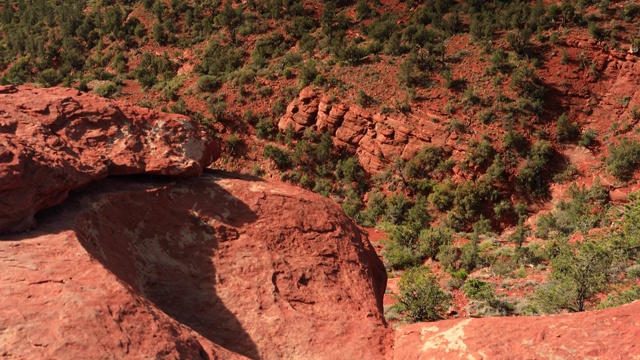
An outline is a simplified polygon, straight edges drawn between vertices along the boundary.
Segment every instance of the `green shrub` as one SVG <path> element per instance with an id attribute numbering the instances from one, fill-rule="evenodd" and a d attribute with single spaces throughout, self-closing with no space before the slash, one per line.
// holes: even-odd
<path id="1" fill-rule="evenodd" d="M 494 74 L 498 72 L 505 74 L 509 73 L 511 71 L 512 67 L 508 57 L 508 53 L 501 49 L 496 49 L 492 54 L 489 60 L 491 67 L 489 70 L 489 73 Z"/>
<path id="2" fill-rule="evenodd" d="M 468 160 L 474 164 L 483 167 L 489 166 L 495 154 L 495 150 L 491 144 L 485 138 L 479 143 L 471 143 L 471 151 L 468 156 Z"/>
<path id="3" fill-rule="evenodd" d="M 395 242 L 387 242 L 383 251 L 383 257 L 387 262 L 389 266 L 395 269 L 406 269 L 420 265 L 421 260 L 418 254 L 413 251 L 410 247 L 404 246 Z"/>
<path id="4" fill-rule="evenodd" d="M 473 235 L 471 241 L 463 245 L 461 249 L 460 261 L 463 268 L 469 273 L 473 272 L 477 268 L 479 268 L 483 266 L 480 256 L 478 244 L 478 239 L 476 235 Z"/>
<path id="5" fill-rule="evenodd" d="M 339 61 L 342 61 L 348 65 L 354 66 L 360 64 L 369 53 L 367 47 L 357 45 L 357 44 L 352 43 L 342 48 L 337 53 Z"/>
<path id="6" fill-rule="evenodd" d="M 109 81 L 101 85 L 94 88 L 93 92 L 99 96 L 103 97 L 108 98 L 114 97 L 119 91 L 120 90 L 118 86 L 114 83 Z"/>
<path id="7" fill-rule="evenodd" d="M 517 54 L 526 56 L 530 47 L 530 41 L 531 32 L 525 28 L 512 31 L 507 34 L 506 39 L 510 46 Z"/>
<path id="8" fill-rule="evenodd" d="M 385 13 L 372 22 L 366 30 L 368 36 L 381 42 L 388 40 L 395 32 L 397 28 L 396 20 L 392 13 Z"/>
<path id="9" fill-rule="evenodd" d="M 579 187 L 574 183 L 569 187 L 568 192 L 571 198 L 567 200 L 560 201 L 553 212 L 541 215 L 537 223 L 536 236 L 542 238 L 548 238 L 552 235 L 559 234 L 570 235 L 577 231 L 585 234 L 590 230 L 598 226 L 602 220 L 607 208 L 606 203 L 608 200 L 608 191 L 596 181 L 589 190 L 584 187 Z"/>
<path id="10" fill-rule="evenodd" d="M 598 309 L 602 309 L 607 308 L 614 307 L 629 303 L 634 301 L 640 299 L 640 286 L 634 285 L 628 289 L 619 291 L 615 294 L 608 294 L 604 301 L 598 305 Z"/>
<path id="11" fill-rule="evenodd" d="M 444 243 L 439 247 L 437 256 L 435 256 L 445 270 L 450 271 L 458 270 L 460 267 L 459 261 L 460 259 L 460 249 L 452 245 L 452 240 Z"/>
<path id="12" fill-rule="evenodd" d="M 57 85 L 61 80 L 61 78 L 57 71 L 55 69 L 49 68 L 51 69 L 46 69 L 42 71 L 39 75 L 39 80 L 45 87 L 49 87 Z"/>
<path id="13" fill-rule="evenodd" d="M 363 223 L 361 225 L 370 227 L 375 226 L 379 218 L 385 213 L 386 209 L 385 195 L 378 191 L 372 191 L 368 196 L 366 208 L 361 214 Z"/>
<path id="14" fill-rule="evenodd" d="M 360 21 L 368 18 L 375 14 L 375 11 L 369 7 L 368 2 L 365 0 L 358 0 L 357 4 L 356 5 L 356 10 L 357 14 L 356 19 Z"/>
<path id="15" fill-rule="evenodd" d="M 264 86 L 260 86 L 257 90 L 257 94 L 261 96 L 263 98 L 269 98 L 272 94 L 273 96 L 273 90 L 271 86 L 266 85 Z"/>
<path id="16" fill-rule="evenodd" d="M 33 68 L 29 57 L 24 57 L 15 61 L 9 69 L 2 77 L 5 83 L 9 83 L 15 85 L 20 85 L 24 83 L 30 79 Z"/>
<path id="17" fill-rule="evenodd" d="M 419 151 L 414 157 L 407 162 L 403 170 L 404 176 L 410 179 L 423 179 L 428 177 L 438 170 L 440 166 L 448 157 L 442 147 L 426 146 Z"/>
<path id="18" fill-rule="evenodd" d="M 404 221 L 409 204 L 404 194 L 395 194 L 387 198 L 385 202 L 385 209 L 384 218 L 385 220 L 394 224 L 399 224 Z"/>
<path id="19" fill-rule="evenodd" d="M 454 211 L 461 220 L 466 221 L 472 221 L 476 220 L 481 211 L 487 206 L 491 204 L 496 197 L 496 193 L 489 182 L 485 179 L 481 179 L 474 181 L 468 181 L 457 186 L 454 199 Z"/>
<path id="20" fill-rule="evenodd" d="M 563 113 L 558 119 L 556 125 L 556 136 L 559 142 L 565 142 L 574 140 L 578 137 L 580 133 L 578 125 L 576 123 L 572 123 L 568 120 L 567 115 Z"/>
<path id="21" fill-rule="evenodd" d="M 357 157 L 349 157 L 339 161 L 336 167 L 336 177 L 341 180 L 347 183 L 351 183 L 355 182 L 360 183 L 365 179 L 365 173 L 359 162 Z"/>
<path id="22" fill-rule="evenodd" d="M 307 35 L 311 33 L 315 30 L 317 26 L 316 22 L 313 17 L 309 16 L 297 16 L 292 19 L 287 26 L 287 33 L 292 36 L 296 39 L 300 39 Z"/>
<path id="23" fill-rule="evenodd" d="M 374 99 L 370 96 L 363 90 L 362 89 L 358 91 L 357 102 L 357 104 L 365 108 L 369 107 L 373 103 Z"/>
<path id="24" fill-rule="evenodd" d="M 308 61 L 303 64 L 299 70 L 298 75 L 298 87 L 303 88 L 307 86 L 316 81 L 317 77 L 321 75 L 316 66 L 316 63 L 313 61 Z"/>
<path id="25" fill-rule="evenodd" d="M 432 218 L 427 208 L 428 204 L 426 197 L 418 193 L 413 204 L 406 213 L 405 222 L 404 222 L 412 231 L 416 236 L 424 229 L 428 228 Z"/>
<path id="26" fill-rule="evenodd" d="M 176 64 L 172 62 L 166 53 L 162 56 L 155 56 L 148 52 L 143 54 L 141 62 L 138 65 L 133 71 L 133 75 L 137 78 L 140 84 L 144 87 L 150 88 L 158 82 L 158 76 L 162 76 L 162 80 L 167 81 L 171 79 L 175 76 Z"/>
<path id="27" fill-rule="evenodd" d="M 313 54 L 317 45 L 317 41 L 315 37 L 313 35 L 309 34 L 304 34 L 300 39 L 298 42 L 298 46 L 300 51 L 304 53 L 308 53 L 311 57 Z"/>
<path id="28" fill-rule="evenodd" d="M 616 262 L 616 257 L 621 254 L 614 242 L 603 239 L 593 240 L 589 239 L 571 244 L 565 240 L 556 242 L 555 256 L 551 259 L 552 273 L 551 280 L 537 291 L 536 295 L 540 310 L 547 313 L 552 313 L 564 309 L 575 311 L 583 311 L 587 302 L 593 300 L 597 294 L 605 290 L 609 284 L 608 275 L 612 272 Z"/>
<path id="29" fill-rule="evenodd" d="M 289 42 L 285 40 L 285 37 L 281 34 L 276 32 L 271 34 L 263 36 L 256 41 L 255 47 L 251 55 L 254 63 L 260 63 L 261 59 L 267 60 L 284 55 L 286 51 L 290 46 Z"/>
<path id="30" fill-rule="evenodd" d="M 496 120 L 498 118 L 497 117 L 494 112 L 490 109 L 484 109 L 478 113 L 478 119 L 484 124 L 489 124 Z"/>
<path id="31" fill-rule="evenodd" d="M 227 104 L 223 96 L 211 96 L 208 101 L 208 110 L 210 114 L 211 114 L 215 121 L 220 121 L 224 119 L 227 115 Z"/>
<path id="32" fill-rule="evenodd" d="M 230 73 L 243 66 L 244 51 L 242 49 L 231 46 L 224 46 L 214 42 L 211 42 L 205 50 L 201 57 L 201 62 L 195 66 L 195 70 L 201 73 L 221 77 Z"/>
<path id="33" fill-rule="evenodd" d="M 399 292 L 397 298 L 399 302 L 395 305 L 397 309 L 405 313 L 412 322 L 427 321 L 435 321 L 443 318 L 450 305 L 451 296 L 443 291 L 438 284 L 438 279 L 425 267 L 418 267 L 407 270 L 403 275 L 399 282 Z"/>
<path id="34" fill-rule="evenodd" d="M 609 156 L 606 161 L 610 171 L 614 177 L 621 181 L 629 181 L 632 177 L 634 172 L 640 165 L 640 143 L 634 140 L 624 139 L 617 145 L 613 145 L 609 147 Z"/>
<path id="35" fill-rule="evenodd" d="M 270 119 L 260 118 L 257 122 L 255 127 L 256 135 L 258 139 L 271 139 L 277 132 L 275 127 L 273 123 Z"/>
<path id="36" fill-rule="evenodd" d="M 277 147 L 271 145 L 266 145 L 263 152 L 263 157 L 271 159 L 279 170 L 285 170 L 291 167 L 292 163 L 291 155 L 287 151 Z"/>
<path id="37" fill-rule="evenodd" d="M 435 260 L 441 246 L 451 241 L 452 234 L 452 230 L 443 226 L 439 226 L 439 227 L 424 229 L 419 233 L 418 242 L 418 253 L 424 258 L 430 258 Z"/>
<path id="38" fill-rule="evenodd" d="M 571 283 L 554 280 L 550 280 L 543 284 L 537 289 L 532 298 L 533 301 L 534 313 L 539 314 L 549 314 L 558 313 L 560 310 L 570 308 L 573 295 L 575 290 Z"/>
<path id="39" fill-rule="evenodd" d="M 186 104 L 184 100 L 180 97 L 175 103 L 170 106 L 170 112 L 172 113 L 185 115 L 189 115 L 190 110 L 188 109 Z"/>
<path id="40" fill-rule="evenodd" d="M 521 155 L 525 153 L 529 144 L 528 140 L 519 132 L 509 129 L 509 131 L 504 135 L 503 139 L 504 147 L 508 149 L 512 149 L 516 151 L 521 154 Z"/>
<path id="41" fill-rule="evenodd" d="M 227 148 L 230 154 L 235 154 L 237 150 L 241 147 L 243 142 L 241 138 L 234 134 L 232 134 L 227 138 L 226 142 Z"/>
<path id="42" fill-rule="evenodd" d="M 495 298 L 495 293 L 493 287 L 489 284 L 483 281 L 476 279 L 468 279 L 462 287 L 462 290 L 467 297 L 477 300 L 490 301 Z"/>
<path id="43" fill-rule="evenodd" d="M 468 276 L 467 272 L 465 270 L 461 269 L 460 270 L 454 271 L 453 270 L 450 274 L 452 278 L 460 279 L 462 280 L 466 280 Z"/>
<path id="44" fill-rule="evenodd" d="M 311 190 L 314 192 L 323 195 L 321 196 L 329 197 L 331 194 L 331 190 L 332 180 L 319 177 L 317 179 L 316 177 L 314 188 Z"/>
<path id="45" fill-rule="evenodd" d="M 455 190 L 455 185 L 449 181 L 445 181 L 434 186 L 433 191 L 428 197 L 429 202 L 435 206 L 439 211 L 444 211 L 450 208 L 453 204 L 455 196 L 454 192 Z"/>
<path id="46" fill-rule="evenodd" d="M 506 169 L 506 165 L 502 155 L 497 153 L 494 157 L 493 162 L 488 168 L 486 173 L 488 177 L 491 181 L 498 181 L 505 180 L 507 174 Z"/>
<path id="47" fill-rule="evenodd" d="M 544 196 L 547 192 L 547 185 L 543 177 L 545 170 L 553 152 L 553 148 L 549 142 L 545 140 L 540 140 L 532 146 L 530 153 L 523 165 L 518 169 L 516 179 L 516 187 L 521 191 L 527 191 L 536 196 Z"/>
<path id="48" fill-rule="evenodd" d="M 358 192 L 351 186 L 349 186 L 347 191 L 347 195 L 345 199 L 341 205 L 345 213 L 352 218 L 358 220 L 360 212 L 363 206 L 362 201 Z"/>
<path id="49" fill-rule="evenodd" d="M 285 114 L 286 108 L 285 99 L 281 98 L 274 101 L 271 106 L 271 113 L 274 118 L 278 118 Z"/>
<path id="50" fill-rule="evenodd" d="M 213 92 L 219 89 L 223 82 L 218 77 L 209 75 L 202 75 L 197 81 L 197 87 L 200 91 L 207 92 Z"/>
<path id="51" fill-rule="evenodd" d="M 587 147 L 593 146 L 596 142 L 596 137 L 597 139 L 598 133 L 593 129 L 587 129 L 582 135 L 578 143 L 580 146 Z"/>
<path id="52" fill-rule="evenodd" d="M 501 277 L 505 277 L 511 274 L 515 270 L 517 266 L 517 262 L 510 258 L 497 258 L 491 265 L 491 272 L 495 275 Z"/>
<path id="53" fill-rule="evenodd" d="M 622 16 L 624 20 L 629 22 L 634 20 L 635 18 L 640 17 L 640 5 L 636 4 L 629 4 L 624 6 L 622 10 Z"/>
<path id="54" fill-rule="evenodd" d="M 527 108 L 536 113 L 540 113 L 543 107 L 542 104 L 546 91 L 546 89 L 542 81 L 537 75 L 532 67 L 525 66 L 517 69 L 513 72 L 511 83 L 511 88 L 518 92 L 524 101 Z"/>

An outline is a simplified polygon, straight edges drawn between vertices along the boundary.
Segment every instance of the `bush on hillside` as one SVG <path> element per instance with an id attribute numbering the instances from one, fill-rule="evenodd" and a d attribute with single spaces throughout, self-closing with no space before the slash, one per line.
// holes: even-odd
<path id="1" fill-rule="evenodd" d="M 405 313 L 412 322 L 429 321 L 434 321 L 443 319 L 450 305 L 451 296 L 441 289 L 437 278 L 432 274 L 428 268 L 422 266 L 407 270 L 402 276 L 399 283 L 398 303 L 394 306 L 400 311 Z"/>
<path id="2" fill-rule="evenodd" d="M 610 171 L 614 177 L 621 181 L 629 181 L 632 177 L 634 172 L 640 165 L 640 143 L 634 140 L 624 139 L 617 145 L 612 145 L 609 149 L 609 156 L 606 161 Z"/>

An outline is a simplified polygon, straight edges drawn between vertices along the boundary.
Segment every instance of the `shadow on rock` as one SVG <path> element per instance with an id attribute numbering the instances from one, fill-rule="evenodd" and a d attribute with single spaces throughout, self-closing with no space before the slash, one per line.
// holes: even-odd
<path id="1" fill-rule="evenodd" d="M 144 191 L 106 193 L 87 211 L 78 218 L 76 225 L 78 237 L 87 251 L 118 277 L 173 318 L 191 328 L 210 340 L 232 351 L 250 358 L 260 358 L 257 347 L 234 314 L 229 311 L 216 292 L 216 285 L 220 282 L 211 259 L 224 242 L 234 240 L 239 236 L 235 228 L 256 221 L 256 216 L 249 207 L 218 185 L 215 178 L 225 175 L 216 174 Z"/>

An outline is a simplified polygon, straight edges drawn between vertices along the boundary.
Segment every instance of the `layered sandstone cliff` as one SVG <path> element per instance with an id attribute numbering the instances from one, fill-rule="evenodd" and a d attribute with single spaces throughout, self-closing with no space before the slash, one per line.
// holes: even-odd
<path id="1" fill-rule="evenodd" d="M 398 119 L 382 114 L 375 114 L 358 106 L 341 104 L 332 104 L 329 98 L 321 96 L 310 88 L 304 88 L 298 98 L 291 102 L 287 108 L 285 115 L 279 120 L 278 127 L 283 132 L 291 127 L 295 132 L 302 133 L 305 129 L 310 128 L 320 133 L 329 132 L 332 136 L 336 145 L 347 147 L 357 154 L 361 164 L 368 173 L 378 173 L 394 162 L 397 158 L 410 159 L 426 144 L 430 144 L 442 146 L 447 144 L 447 140 L 443 137 L 434 137 L 434 135 L 444 132 L 444 127 L 434 118 L 418 119 L 414 117 L 403 116 Z"/>

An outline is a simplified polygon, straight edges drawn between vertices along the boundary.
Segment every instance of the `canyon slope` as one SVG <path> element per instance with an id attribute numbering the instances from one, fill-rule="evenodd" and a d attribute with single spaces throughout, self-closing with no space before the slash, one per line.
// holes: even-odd
<path id="1" fill-rule="evenodd" d="M 19 106 L 4 111 L 2 153 L 11 165 L 17 156 L 7 144 L 35 143 L 27 166 L 14 168 L 14 190 L 55 183 L 57 178 L 84 172 L 91 174 L 79 182 L 66 182 L 45 211 L 37 201 L 24 202 L 7 190 L 0 193 L 4 211 L 30 208 L 15 219 L 34 214 L 38 224 L 28 232 L 6 232 L 0 235 L 0 297 L 0 354 L 8 359 L 43 358 L 278 359 L 310 359 L 525 358 L 628 357 L 640 355 L 636 342 L 640 335 L 639 302 L 605 311 L 543 317 L 460 319 L 409 325 L 392 330 L 383 318 L 382 299 L 386 289 L 387 273 L 365 234 L 334 201 L 286 183 L 220 171 L 204 170 L 216 156 L 215 145 L 205 141 L 201 152 L 179 151 L 200 132 L 184 123 L 159 128 L 154 137 L 171 148 L 157 154 L 156 141 L 146 141 L 154 120 L 168 116 L 129 106 L 125 112 L 132 115 L 129 133 L 139 134 L 138 149 L 123 157 L 129 160 L 111 172 L 82 157 L 89 153 L 104 154 L 103 164 L 117 162 L 110 159 L 121 126 L 107 110 L 77 116 L 75 121 L 57 120 L 56 134 L 94 134 L 74 137 L 85 142 L 96 137 L 102 140 L 52 150 L 37 140 L 54 137 L 47 119 L 66 119 L 76 112 L 59 105 L 21 122 L 24 112 Z M 79 103 L 81 109 L 96 105 L 97 98 L 63 89 L 46 90 L 23 87 L 2 90 L 34 108 L 43 103 Z M 17 132 L 23 125 L 51 135 L 40 137 Z M 65 159 L 59 170 L 39 172 L 31 169 L 51 169 L 49 159 Z M 101 99 L 104 109 L 114 109 L 115 103 Z M 16 230 L 13 222 L 2 230 Z M 91 128 L 96 122 L 105 128 Z M 34 200 L 44 196 L 36 191 Z"/>
<path id="2" fill-rule="evenodd" d="M 108 172 L 83 165 L 84 153 L 109 154 L 121 138 L 116 131 L 124 126 L 113 119 L 113 102 L 102 102 L 103 108 L 59 125 L 56 133 L 86 134 L 90 129 L 103 143 L 78 145 L 54 151 L 37 142 L 29 167 L 16 170 L 15 178 L 23 180 L 13 189 L 31 189 L 33 185 L 54 183 L 59 173 L 47 171 L 33 175 L 30 169 L 51 169 L 47 153 L 63 159 L 70 177 L 85 170 L 93 176 L 62 190 L 85 185 L 62 204 L 38 214 L 38 225 L 33 231 L 2 235 L 1 247 L 3 304 L 0 308 L 0 352 L 7 358 L 239 358 L 383 358 L 392 345 L 392 333 L 383 320 L 382 299 L 386 284 L 386 271 L 363 233 L 334 202 L 290 185 L 218 172 L 187 180 L 180 178 L 200 173 L 213 159 L 213 152 L 169 152 L 191 142 L 196 129 L 162 127 L 153 134 L 172 147 L 161 150 L 156 141 L 144 141 L 122 148 L 116 155 L 140 160 L 137 166 L 124 166 L 113 174 L 147 174 L 88 182 L 105 176 Z M 60 94 L 69 95 L 71 90 L 54 89 L 50 92 L 27 87 L 10 89 L 24 104 L 60 103 Z M 155 113 L 132 107 L 130 113 L 143 113 L 129 124 L 129 133 L 146 134 L 154 123 L 146 123 Z M 62 102 L 76 104 L 76 108 L 93 108 L 95 96 L 69 96 Z M 2 194 L 5 212 L 25 207 L 20 197 L 6 195 Z M 45 128 L 48 117 L 36 115 L 20 123 L 39 129 Z M 10 144 L 47 140 L 15 131 Z M 58 105 L 55 117 L 65 119 L 77 113 Z M 20 105 L 12 112 L 6 111 L 8 121 L 20 120 Z M 173 175 L 178 179 L 152 177 L 148 174 Z M 95 130 L 95 124 L 104 124 L 103 134 Z M 31 203 L 33 213 L 40 209 Z"/>

